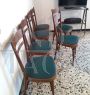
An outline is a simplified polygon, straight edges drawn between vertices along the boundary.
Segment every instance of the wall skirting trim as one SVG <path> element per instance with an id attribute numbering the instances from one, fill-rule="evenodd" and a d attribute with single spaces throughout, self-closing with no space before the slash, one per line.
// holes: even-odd
<path id="1" fill-rule="evenodd" d="M 84 30 L 89 31 L 90 31 L 90 29 L 82 29 L 82 31 L 86 31 Z M 75 29 L 72 31 L 80 31 L 80 29 Z M 50 32 L 54 32 L 54 30 L 50 30 Z"/>
<path id="2" fill-rule="evenodd" d="M 82 31 L 90 31 L 90 29 L 82 29 Z M 80 31 L 80 29 L 75 29 L 72 31 Z"/>

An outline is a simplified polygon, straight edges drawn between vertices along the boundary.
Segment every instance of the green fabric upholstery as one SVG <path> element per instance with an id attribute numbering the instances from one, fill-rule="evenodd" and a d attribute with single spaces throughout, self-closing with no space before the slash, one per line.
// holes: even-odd
<path id="1" fill-rule="evenodd" d="M 62 28 L 63 32 L 73 31 L 72 30 L 72 26 L 64 24 L 62 24 Z"/>
<path id="2" fill-rule="evenodd" d="M 29 59 L 25 67 L 26 72 L 31 78 L 44 79 L 50 78 L 54 76 L 56 73 L 56 69 L 54 61 L 52 57 L 48 56 L 41 56 L 37 57 L 32 57 L 30 61 Z"/>
<path id="3" fill-rule="evenodd" d="M 62 43 L 65 44 L 72 44 L 70 45 L 77 44 L 78 43 L 79 37 L 77 36 L 72 35 L 68 35 L 66 36 L 61 36 L 57 38 L 57 41 Z"/>
<path id="4" fill-rule="evenodd" d="M 36 40 L 38 41 L 33 41 L 30 49 L 31 52 L 46 52 L 50 51 L 51 47 L 51 43 L 49 41 L 45 40 Z"/>
<path id="5" fill-rule="evenodd" d="M 73 28 L 72 27 L 72 26 L 64 24 L 62 24 L 62 28 L 63 32 L 68 33 L 66 32 L 71 32 Z M 60 23 L 57 27 L 58 30 L 61 26 Z"/>
<path id="6" fill-rule="evenodd" d="M 48 37 L 49 35 L 49 31 L 47 30 L 43 30 L 39 31 L 35 31 L 36 38 L 37 37 Z"/>
<path id="7" fill-rule="evenodd" d="M 49 25 L 47 24 L 39 24 L 38 26 L 37 24 L 36 30 L 49 30 Z"/>

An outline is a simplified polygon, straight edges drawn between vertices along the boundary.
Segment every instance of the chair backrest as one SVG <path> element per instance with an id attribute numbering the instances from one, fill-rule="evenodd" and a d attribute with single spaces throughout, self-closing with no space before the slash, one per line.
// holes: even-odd
<path id="1" fill-rule="evenodd" d="M 19 56 L 21 48 L 24 42 L 23 41 L 22 33 L 19 31 L 17 31 L 13 38 L 11 42 L 11 45 L 15 54 L 15 55 L 20 66 L 23 73 L 24 73 L 24 67 L 20 58 L 20 54 Z"/>
<path id="2" fill-rule="evenodd" d="M 33 31 L 36 31 L 37 23 L 36 15 L 34 7 L 28 12 L 28 13 L 26 17 L 29 23 L 32 19 L 33 28 Z"/>
<path id="3" fill-rule="evenodd" d="M 28 21 L 27 23 L 26 19 L 23 19 L 19 25 L 18 24 L 18 29 L 20 29 L 22 33 L 23 37 L 24 45 L 25 45 L 25 49 L 27 57 L 27 60 L 30 55 L 30 52 L 29 51 L 32 41 L 32 32 L 30 31 L 32 31 L 29 25 L 28 26 Z"/>
<path id="4" fill-rule="evenodd" d="M 32 16 L 32 12 L 31 11 L 33 10 L 29 11 L 27 15 L 26 14 L 25 18 L 27 21 L 29 27 L 32 34 L 31 36 L 33 40 L 37 40 L 35 39 L 39 40 L 38 39 L 34 32 L 36 31 L 36 28 L 34 22 L 33 24 L 34 20 Z"/>
<path id="5" fill-rule="evenodd" d="M 56 33 L 56 37 L 58 33 L 59 36 L 61 33 L 62 31 L 61 26 L 62 28 L 61 18 L 61 14 L 60 9 L 53 9 L 51 10 L 52 14 L 52 18 L 53 20 L 54 32 Z M 59 25 L 59 27 L 60 25 L 59 30 L 57 26 Z M 59 31 L 60 32 L 58 32 L 58 31 Z M 59 33 L 60 33 L 60 34 L 59 34 Z"/>

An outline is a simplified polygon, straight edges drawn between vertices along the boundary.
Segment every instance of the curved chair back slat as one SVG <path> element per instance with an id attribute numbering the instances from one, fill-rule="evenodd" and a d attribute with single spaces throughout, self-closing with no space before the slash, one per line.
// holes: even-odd
<path id="1" fill-rule="evenodd" d="M 54 35 L 56 35 L 56 37 L 63 34 L 62 33 L 63 31 L 62 31 L 62 23 L 61 23 L 61 12 L 60 12 L 60 9 L 53 9 L 51 11 L 52 12 L 53 25 L 54 25 Z M 59 25 L 60 26 L 58 31 L 58 27 L 57 26 Z M 57 18 L 57 17 L 59 17 Z M 58 15 L 58 16 L 57 16 Z M 59 32 L 58 32 L 59 31 Z"/>
<path id="2" fill-rule="evenodd" d="M 28 12 L 27 16 L 26 14 L 26 19 L 27 19 L 29 24 L 31 27 L 32 31 L 36 31 L 37 23 L 36 15 L 34 7 Z M 30 25 L 32 24 L 32 26 Z M 32 23 L 31 22 L 32 20 Z"/>
<path id="3" fill-rule="evenodd" d="M 22 33 L 19 31 L 17 31 L 13 38 L 11 42 L 11 45 L 15 54 L 19 64 L 23 73 L 24 74 L 25 74 L 24 69 L 24 67 L 20 58 L 19 54 L 22 46 L 24 42 L 23 43 Z"/>
<path id="4" fill-rule="evenodd" d="M 26 19 L 23 19 L 19 25 L 18 24 L 18 29 L 20 29 L 22 33 L 25 47 L 26 52 L 27 56 L 27 59 L 30 54 L 28 51 L 30 48 L 32 41 L 32 37 L 31 36 L 32 34 L 30 29 L 28 25 L 28 21 L 27 23 Z"/>

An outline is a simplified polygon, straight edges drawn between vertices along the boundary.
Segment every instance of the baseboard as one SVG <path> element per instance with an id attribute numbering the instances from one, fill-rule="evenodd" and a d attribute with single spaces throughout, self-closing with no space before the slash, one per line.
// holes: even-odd
<path id="1" fill-rule="evenodd" d="M 90 31 L 90 29 L 82 29 L 83 32 L 84 31 Z M 80 31 L 81 29 L 75 29 L 72 31 Z"/>
<path id="2" fill-rule="evenodd" d="M 82 31 L 90 31 L 90 29 L 82 29 Z M 80 29 L 75 29 L 72 31 L 80 31 Z M 54 32 L 54 30 L 50 30 L 50 32 Z"/>
<path id="3" fill-rule="evenodd" d="M 54 30 L 50 30 L 50 32 L 54 32 Z"/>

